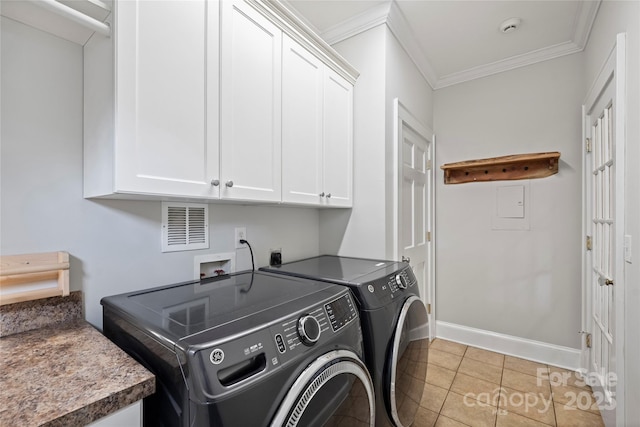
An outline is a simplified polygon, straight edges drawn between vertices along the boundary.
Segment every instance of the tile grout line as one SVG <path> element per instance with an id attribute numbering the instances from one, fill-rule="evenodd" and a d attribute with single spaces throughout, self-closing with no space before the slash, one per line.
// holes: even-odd
<path id="1" fill-rule="evenodd" d="M 465 349 L 461 355 L 442 349 L 434 349 L 448 354 L 453 356 L 460 357 L 460 361 L 455 370 L 451 370 L 454 374 L 453 378 L 447 389 L 445 398 L 436 418 L 436 423 L 440 416 L 447 418 L 442 412 L 445 403 L 451 393 L 460 394 L 452 391 L 453 382 L 455 381 L 458 374 L 463 374 L 459 371 L 461 365 L 467 354 L 472 346 L 465 345 Z M 503 393 L 505 385 L 503 383 L 506 368 L 516 373 L 536 378 L 539 376 L 532 375 L 527 372 L 523 372 L 519 370 L 507 368 L 506 363 L 508 355 L 497 353 L 503 356 L 501 371 L 500 388 L 500 392 L 496 408 L 496 415 L 494 427 L 497 427 L 498 416 L 500 404 L 500 399 Z M 554 391 L 549 382 L 549 386 L 551 405 L 555 426 L 558 427 L 558 419 L 557 412 L 555 408 L 555 404 L 564 405 L 563 403 L 557 402 L 553 399 Z M 545 423 L 529 416 L 515 413 L 518 415 L 529 420 L 546 425 Z M 530 361 L 544 366 L 549 374 L 551 373 L 550 365 L 532 361 Z M 526 391 L 514 390 L 521 393 L 532 393 L 531 390 Z M 453 420 L 463 425 L 468 426 L 466 423 L 456 420 L 454 417 Z M 470 358 L 468 359 L 490 365 L 483 361 Z M 442 369 L 447 369 L 449 368 L 438 365 L 434 365 Z M 586 410 L 582 412 L 591 413 L 590 411 Z M 522 360 L 528 361 L 527 358 Z M 572 387 L 578 389 L 580 387 Z M 599 414 L 601 418 L 603 415 Z M 435 385 L 433 386 L 440 387 Z"/>
<path id="2" fill-rule="evenodd" d="M 447 389 L 447 393 L 443 402 L 441 406 L 439 411 L 438 416 L 436 419 L 436 425 L 438 421 L 438 420 L 442 414 L 442 411 L 451 391 L 451 387 L 455 378 L 457 374 L 457 367 L 453 378 Z M 465 351 L 466 353 L 466 348 Z"/>
<path id="3" fill-rule="evenodd" d="M 551 373 L 550 365 L 546 364 L 547 370 L 547 376 L 549 379 L 549 385 L 551 404 L 552 409 L 553 407 L 554 415 L 554 422 L 556 427 L 558 426 L 557 412 L 556 411 L 555 406 L 554 391 L 552 386 L 551 385 L 550 375 Z"/>
<path id="4" fill-rule="evenodd" d="M 498 416 L 499 416 L 501 398 L 503 391 L 502 383 L 504 374 L 505 365 L 505 361 L 506 357 L 503 355 L 502 361 L 501 372 L 501 376 L 499 388 L 498 400 L 496 408 L 496 417 L 495 421 L 494 426 L 497 427 Z"/>
<path id="5" fill-rule="evenodd" d="M 450 393 L 452 393 L 451 389 L 454 382 L 458 374 L 459 369 L 463 359 L 469 347 L 470 346 L 465 346 L 465 350 L 461 356 L 460 363 L 457 365 L 454 376 L 447 390 L 447 394 L 438 414 L 438 416 L 436 419 L 436 424 L 441 415 L 444 417 L 446 416 L 442 415 L 442 411 Z M 455 419 L 453 420 L 468 427 L 471 427 L 467 425 L 467 424 Z M 454 353 L 451 353 L 447 352 L 448 354 L 452 354 L 456 356 L 459 356 Z"/>
<path id="6" fill-rule="evenodd" d="M 552 404 L 551 407 L 553 411 L 554 417 L 554 423 L 556 427 L 557 427 L 558 423 L 557 422 L 557 418 L 555 408 L 555 402 L 552 395 L 550 395 L 551 400 Z M 521 374 L 527 375 L 532 377 L 537 378 L 537 376 L 530 375 L 524 372 L 518 371 L 504 367 L 503 368 L 503 377 L 504 375 L 504 370 L 509 370 Z M 535 419 L 527 415 L 517 414 L 530 420 L 543 424 L 549 425 L 541 421 Z M 513 390 L 522 393 L 530 393 L 530 391 Z M 549 373 L 549 365 L 544 364 L 547 370 L 547 373 Z M 552 394 L 553 392 L 549 383 L 549 389 Z M 503 388 L 501 383 L 501 394 Z M 505 362 L 506 360 L 506 354 L 505 356 Z M 525 360 L 527 359 L 522 359 Z"/>

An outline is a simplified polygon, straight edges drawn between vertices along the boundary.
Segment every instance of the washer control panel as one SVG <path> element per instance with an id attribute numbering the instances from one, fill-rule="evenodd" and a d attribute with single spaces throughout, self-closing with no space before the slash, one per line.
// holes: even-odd
<path id="1" fill-rule="evenodd" d="M 321 328 L 319 323 L 315 316 L 309 315 L 303 315 L 298 321 L 298 336 L 303 344 L 310 346 L 314 345 L 320 337 L 321 332 Z"/>
<path id="2" fill-rule="evenodd" d="M 282 322 L 270 327 L 275 347 L 278 352 L 280 363 L 285 362 L 310 347 L 320 345 L 343 328 L 358 318 L 358 311 L 351 294 L 347 291 L 337 298 L 309 309 L 304 313 L 288 318 Z"/>
<path id="3" fill-rule="evenodd" d="M 277 325 L 271 328 L 274 335 L 274 341 L 280 354 L 286 354 L 293 351 L 298 347 L 302 345 L 312 345 L 321 340 L 323 333 L 329 330 L 327 316 L 322 306 L 318 306 L 299 316 L 292 317 Z"/>
<path id="4" fill-rule="evenodd" d="M 332 328 L 334 332 L 339 330 L 347 324 L 357 317 L 357 311 L 350 294 L 346 294 L 340 298 L 324 305 L 329 318 Z"/>
<path id="5" fill-rule="evenodd" d="M 358 334 L 361 334 L 358 321 L 358 312 L 351 293 L 347 288 L 338 293 L 304 309 L 293 312 L 286 317 L 276 320 L 260 329 L 251 331 L 241 336 L 234 336 L 226 341 L 212 343 L 197 351 L 198 365 L 202 367 L 208 379 L 203 385 L 205 392 L 211 395 L 222 395 L 235 388 L 254 380 L 310 351 L 334 339 L 336 335 L 344 333 L 353 333 L 351 327 L 358 328 Z"/>

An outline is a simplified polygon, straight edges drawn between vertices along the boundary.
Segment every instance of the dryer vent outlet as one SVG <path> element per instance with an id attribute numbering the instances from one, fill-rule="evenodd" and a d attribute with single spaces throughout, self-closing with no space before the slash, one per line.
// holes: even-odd
<path id="1" fill-rule="evenodd" d="M 278 266 L 282 264 L 282 256 L 281 249 L 277 249 L 275 250 L 271 250 L 270 255 L 270 260 L 269 262 L 270 266 Z"/>

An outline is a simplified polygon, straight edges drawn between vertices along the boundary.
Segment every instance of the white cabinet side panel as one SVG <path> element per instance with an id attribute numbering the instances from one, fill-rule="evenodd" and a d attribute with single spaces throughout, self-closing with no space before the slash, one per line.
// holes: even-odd
<path id="1" fill-rule="evenodd" d="M 92 197 L 110 194 L 113 190 L 114 182 L 114 148 L 113 144 L 115 124 L 114 111 L 114 71 L 113 64 L 114 56 L 113 39 L 95 35 L 90 39 L 84 47 L 83 55 L 84 59 L 84 124 L 83 129 L 84 149 L 83 153 L 84 159 L 84 197 Z"/>

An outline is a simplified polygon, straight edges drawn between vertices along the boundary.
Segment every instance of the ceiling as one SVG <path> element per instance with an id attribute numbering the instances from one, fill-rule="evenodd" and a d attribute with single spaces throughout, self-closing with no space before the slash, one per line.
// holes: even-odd
<path id="1" fill-rule="evenodd" d="M 599 6 L 600 0 L 426 0 L 288 0 L 287 2 L 304 21 L 331 45 L 381 24 L 385 23 L 404 47 L 432 88 L 436 89 L 580 51 L 584 48 Z M 515 31 L 503 33 L 500 28 L 502 22 L 513 17 L 521 18 L 521 23 Z"/>

